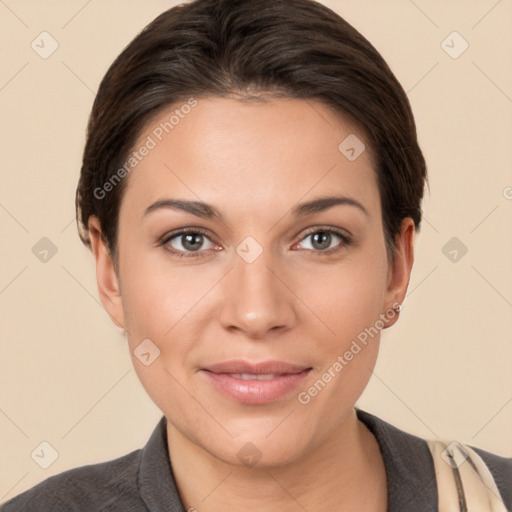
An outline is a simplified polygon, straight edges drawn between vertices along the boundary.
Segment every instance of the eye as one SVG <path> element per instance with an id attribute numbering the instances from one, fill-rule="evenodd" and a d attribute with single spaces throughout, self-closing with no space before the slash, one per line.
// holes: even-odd
<path id="1" fill-rule="evenodd" d="M 191 257 L 203 257 L 208 250 L 220 250 L 221 248 L 210 239 L 205 232 L 198 228 L 188 228 L 164 236 L 159 243 L 167 251 L 182 258 Z M 293 248 L 303 248 L 319 255 L 327 255 L 340 250 L 350 245 L 352 241 L 350 236 L 338 230 L 331 228 L 315 228 L 303 237 Z"/>
<path id="2" fill-rule="evenodd" d="M 331 253 L 351 244 L 351 239 L 345 234 L 337 230 L 324 228 L 317 228 L 313 231 L 309 232 L 306 236 L 302 238 L 298 245 L 302 245 L 302 248 L 316 252 L 324 252 Z M 304 241 L 308 241 L 305 244 Z"/>
<path id="3" fill-rule="evenodd" d="M 196 229 L 191 229 L 189 230 L 184 230 L 168 235 L 162 239 L 161 243 L 170 253 L 178 254 L 182 257 L 197 256 L 193 253 L 202 253 L 209 249 L 217 247 L 203 231 Z"/>

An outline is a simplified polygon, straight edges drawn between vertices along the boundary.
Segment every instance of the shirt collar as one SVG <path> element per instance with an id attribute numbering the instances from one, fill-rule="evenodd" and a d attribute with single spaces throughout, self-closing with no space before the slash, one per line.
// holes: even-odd
<path id="1" fill-rule="evenodd" d="M 437 491 L 435 474 L 429 448 L 424 440 L 400 430 L 376 416 L 356 408 L 356 413 L 359 420 L 365 424 L 375 437 L 379 445 L 383 458 L 387 477 L 388 497 L 388 511 L 408 510 L 419 507 L 424 512 L 437 512 Z M 142 451 L 138 476 L 138 483 L 141 496 L 146 505 L 151 512 L 186 512 L 179 496 L 168 453 L 166 422 L 166 416 L 162 417 Z"/>
<path id="2" fill-rule="evenodd" d="M 356 413 L 359 420 L 364 423 L 376 438 L 383 458 L 387 477 L 388 497 L 388 511 L 417 510 L 424 512 L 437 512 L 437 483 L 431 454 L 427 444 L 423 439 L 403 431 L 375 416 L 356 407 Z"/>
<path id="3" fill-rule="evenodd" d="M 163 415 L 142 451 L 138 475 L 138 483 L 141 496 L 147 507 L 152 512 L 185 512 L 184 508 L 179 496 L 169 457 L 167 441 L 166 417 Z"/>

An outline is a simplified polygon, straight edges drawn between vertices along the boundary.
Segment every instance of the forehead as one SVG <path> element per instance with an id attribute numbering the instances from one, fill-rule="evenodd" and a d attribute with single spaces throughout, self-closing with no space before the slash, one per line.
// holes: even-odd
<path id="1" fill-rule="evenodd" d="M 229 98 L 197 98 L 163 109 L 147 123 L 133 148 L 139 155 L 127 177 L 128 181 L 123 203 L 129 202 L 132 209 L 143 210 L 151 202 L 167 197 L 178 197 L 217 203 L 221 199 L 226 206 L 244 210 L 263 211 L 280 206 L 291 205 L 303 198 L 336 193 L 354 196 L 371 207 L 379 204 L 377 182 L 364 134 L 352 123 L 320 102 L 292 99 L 278 99 L 244 102 Z"/>

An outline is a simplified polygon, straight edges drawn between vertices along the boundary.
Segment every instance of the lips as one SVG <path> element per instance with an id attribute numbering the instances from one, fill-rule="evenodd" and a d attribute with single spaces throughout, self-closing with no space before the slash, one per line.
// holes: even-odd
<path id="1" fill-rule="evenodd" d="M 249 362 L 241 360 L 235 360 L 207 366 L 201 370 L 207 381 L 216 391 L 231 399 L 244 404 L 259 405 L 268 404 L 286 396 L 302 382 L 313 368 L 302 365 L 298 365 L 280 361 Z"/>
<path id="2" fill-rule="evenodd" d="M 281 375 L 298 373 L 308 368 L 308 366 L 291 364 L 280 361 L 267 361 L 251 363 L 241 360 L 234 360 L 211 365 L 203 369 L 214 373 L 263 375 L 267 374 Z"/>
<path id="3" fill-rule="evenodd" d="M 257 374 L 241 373 L 239 374 L 230 374 L 232 377 L 243 380 L 270 380 L 279 376 L 281 375 L 279 374 Z"/>

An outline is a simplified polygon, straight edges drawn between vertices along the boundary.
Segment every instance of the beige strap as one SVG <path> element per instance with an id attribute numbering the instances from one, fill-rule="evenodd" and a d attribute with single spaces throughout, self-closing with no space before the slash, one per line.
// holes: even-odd
<path id="1" fill-rule="evenodd" d="M 439 512 L 507 512 L 507 511 L 493 477 L 484 461 L 473 449 L 468 446 L 455 441 L 450 443 L 442 440 L 426 440 L 432 454 L 437 483 Z"/>

